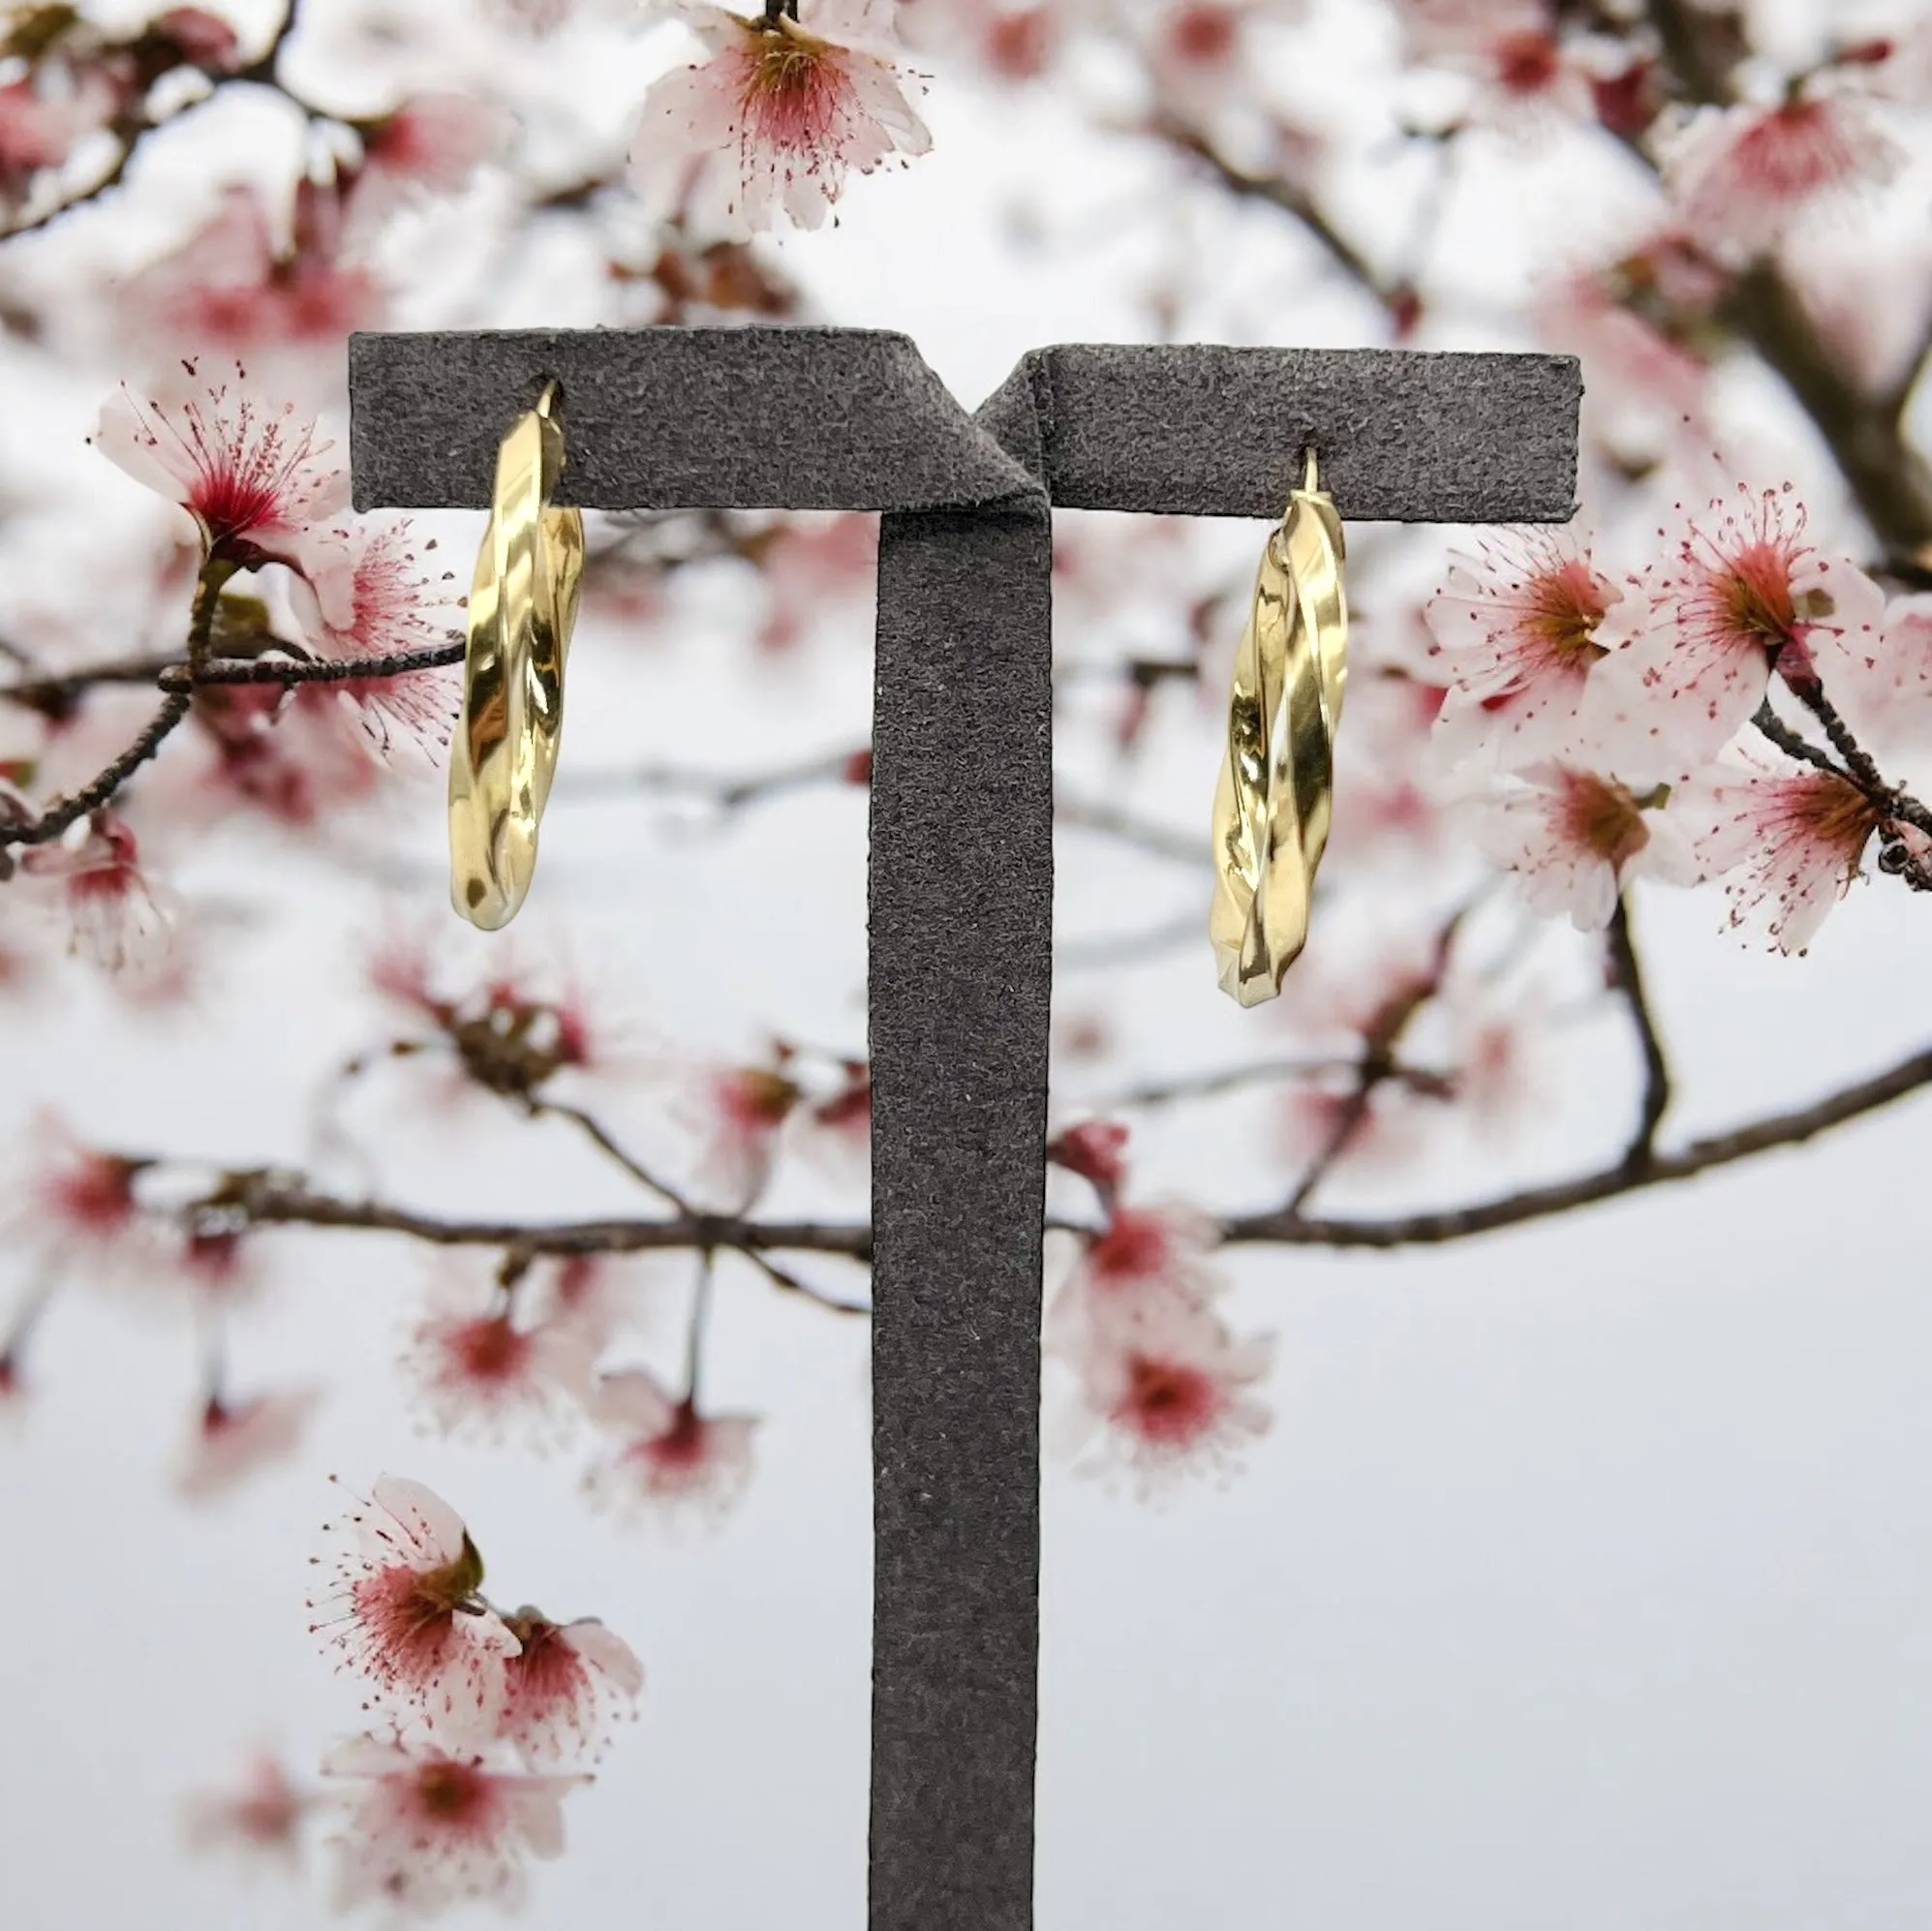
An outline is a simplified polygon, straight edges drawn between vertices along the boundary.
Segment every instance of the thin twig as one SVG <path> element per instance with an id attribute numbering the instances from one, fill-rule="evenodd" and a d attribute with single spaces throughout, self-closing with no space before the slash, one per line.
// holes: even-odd
<path id="1" fill-rule="evenodd" d="M 356 681 L 376 682 L 461 662 L 467 646 L 458 638 L 445 644 L 413 652 L 346 659 L 281 658 L 210 659 L 196 670 L 178 653 L 147 655 L 109 660 L 0 685 L 0 699 L 38 711 L 62 710 L 92 689 L 103 686 L 150 685 L 165 690 L 191 690 L 198 688 L 247 685 L 293 686 Z"/>
<path id="2" fill-rule="evenodd" d="M 1886 815 L 1932 836 L 1932 810 L 1886 779 L 1818 682 L 1808 679 L 1794 688 L 1794 693 L 1819 720 L 1846 767 L 1846 776 Z"/>
<path id="3" fill-rule="evenodd" d="M 1631 927 L 1628 900 L 1620 897 L 1607 933 L 1610 981 L 1626 1009 L 1639 1045 L 1643 1070 L 1643 1086 L 1639 1119 L 1625 1152 L 1626 1164 L 1639 1168 L 1651 1160 L 1658 1131 L 1671 1099 L 1671 1082 L 1668 1060 L 1654 1015 L 1650 1008 Z"/>
<path id="4" fill-rule="evenodd" d="M 562 1119 L 578 1126 L 598 1147 L 635 1180 L 681 1214 L 691 1217 L 695 1211 L 687 1198 L 645 1167 L 620 1144 L 600 1122 L 586 1110 L 568 1104 L 531 1095 L 523 1101 L 531 1116 Z"/>
<path id="5" fill-rule="evenodd" d="M 1473 902 L 1451 914 L 1436 936 L 1429 974 L 1401 989 L 1373 1018 L 1363 1038 L 1361 1054 L 1355 1065 L 1356 1083 L 1333 1123 L 1325 1142 L 1290 1195 L 1283 1211 L 1297 1217 L 1352 1145 L 1368 1119 L 1377 1090 L 1395 1077 L 1395 1055 L 1410 1025 L 1440 990 L 1457 935 L 1473 907 Z"/>
<path id="6" fill-rule="evenodd" d="M 46 844 L 57 840 L 81 819 L 108 803 L 136 772 L 156 755 L 167 740 L 188 716 L 192 700 L 185 692 L 170 692 L 141 734 L 87 785 L 71 797 L 58 801 L 33 819 L 0 820 L 0 847 Z"/>
<path id="7" fill-rule="evenodd" d="M 699 1252 L 696 1275 L 693 1284 L 687 1337 L 685 1397 L 687 1402 L 694 1407 L 698 1399 L 701 1375 L 703 1349 L 716 1268 L 716 1250 L 705 1248 Z"/>
<path id="8" fill-rule="evenodd" d="M 1767 698 L 1760 706 L 1752 720 L 1754 727 L 1773 745 L 1788 755 L 1836 777 L 1849 781 L 1849 775 L 1823 750 L 1813 745 L 1777 716 Z"/>
<path id="9" fill-rule="evenodd" d="M 456 664 L 465 659 L 467 645 L 459 637 L 445 644 L 412 652 L 341 659 L 213 659 L 193 670 L 176 662 L 166 665 L 156 679 L 162 688 L 171 690 L 212 686 L 265 685 L 292 686 L 385 680 Z"/>
<path id="10" fill-rule="evenodd" d="M 1282 177 L 1246 170 L 1224 157 L 1207 136 L 1172 115 L 1155 115 L 1147 131 L 1206 168 L 1231 194 L 1267 202 L 1293 216 L 1336 265 L 1385 307 L 1395 307 L 1406 291 L 1377 270 L 1359 248 L 1328 218 L 1303 185 Z"/>
<path id="11" fill-rule="evenodd" d="M 1091 1103 L 1098 1112 L 1158 1106 L 1178 1101 L 1211 1097 L 1254 1086 L 1356 1075 L 1361 1065 L 1357 1057 L 1334 1057 L 1323 1058 L 1279 1058 L 1144 1083 Z M 1452 1097 L 1455 1084 L 1452 1075 L 1393 1061 L 1384 1077 L 1435 1097 Z"/>
<path id="12" fill-rule="evenodd" d="M 844 1315 L 869 1317 L 872 1311 L 871 1303 L 848 1300 L 829 1294 L 777 1264 L 761 1251 L 748 1248 L 737 1250 L 776 1287 L 782 1291 L 799 1295 L 831 1311 Z"/>

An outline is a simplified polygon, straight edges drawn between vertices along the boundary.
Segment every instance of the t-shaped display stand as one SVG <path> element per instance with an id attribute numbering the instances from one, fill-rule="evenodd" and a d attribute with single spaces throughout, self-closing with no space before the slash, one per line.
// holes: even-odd
<path id="1" fill-rule="evenodd" d="M 870 1931 L 1024 1931 L 1031 1922 L 1037 1631 L 1039 1366 L 1052 912 L 1051 506 L 1277 519 L 1310 444 L 1344 521 L 1562 522 L 1573 510 L 1580 377 L 1570 357 L 1183 347 L 1065 347 L 1034 352 L 973 416 L 960 409 L 905 337 L 854 329 L 759 328 L 355 336 L 350 347 L 355 506 L 485 508 L 500 437 L 549 380 L 561 383 L 568 455 L 558 501 L 607 509 L 803 508 L 881 510 L 871 823 L 870 1033 L 873 1077 L 874 1585 Z M 1213 772 L 1202 771 L 1204 856 Z M 1203 904 L 1202 984 L 1212 987 Z M 789 935 L 771 933 L 775 966 Z"/>

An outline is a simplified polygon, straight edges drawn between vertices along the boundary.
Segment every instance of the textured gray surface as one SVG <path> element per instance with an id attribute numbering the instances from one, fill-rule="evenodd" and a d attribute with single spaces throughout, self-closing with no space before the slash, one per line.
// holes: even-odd
<path id="1" fill-rule="evenodd" d="M 874 1931 L 1023 1931 L 1030 1922 L 1038 1576 L 1039 1292 L 1052 935 L 1051 530 L 1044 502 L 1003 514 L 889 514 L 881 522 L 872 814 L 871 926 L 874 1265 Z"/>
<path id="2" fill-rule="evenodd" d="M 774 507 L 883 509 L 874 744 L 870 959 L 874 1111 L 875 1546 L 871 1931 L 1023 1931 L 1031 1921 L 1038 1570 L 1038 1368 L 1052 914 L 1051 505 L 1223 516 L 1277 516 L 1309 440 L 1345 518 L 1560 522 L 1572 513 L 1579 377 L 1565 357 L 1195 348 L 1059 348 L 1033 352 L 973 418 L 959 409 L 903 336 L 840 329 L 653 330 L 358 336 L 350 345 L 355 504 L 359 506 L 484 506 L 499 436 L 548 378 L 561 382 L 569 456 L 561 499 L 606 508 Z"/>
<path id="3" fill-rule="evenodd" d="M 356 506 L 486 506 L 498 438 L 548 377 L 561 382 L 571 456 L 558 499 L 599 508 L 759 507 L 905 509 L 980 506 L 1029 494 L 1029 471 L 1058 506 L 1218 516 L 1277 517 L 1309 439 L 1345 519 L 1491 522 L 1566 521 L 1573 509 L 1579 374 L 1573 358 L 1537 354 L 1449 354 L 1188 347 L 1065 347 L 1033 352 L 980 413 L 981 434 L 903 335 L 813 328 L 653 329 L 355 336 L 350 345 Z"/>

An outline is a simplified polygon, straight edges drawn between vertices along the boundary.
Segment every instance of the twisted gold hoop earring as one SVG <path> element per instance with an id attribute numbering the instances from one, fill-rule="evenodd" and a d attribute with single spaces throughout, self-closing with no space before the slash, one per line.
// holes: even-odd
<path id="1" fill-rule="evenodd" d="M 566 457 L 554 383 L 506 435 L 499 451 L 490 520 L 478 556 L 471 598 L 462 715 L 452 747 L 448 792 L 452 903 L 461 914 L 485 931 L 500 929 L 514 916 L 530 890 L 537 858 L 538 826 L 553 780 L 561 736 L 565 665 L 580 597 L 585 543 L 580 510 L 549 506 Z"/>
<path id="2" fill-rule="evenodd" d="M 1214 807 L 1215 889 L 1209 923 L 1222 989 L 1246 1007 L 1277 996 L 1283 975 L 1306 942 L 1313 881 L 1331 828 L 1334 741 L 1345 687 L 1347 624 L 1343 531 L 1333 500 L 1320 486 L 1316 453 L 1305 451 L 1303 483 L 1293 492 L 1281 524 L 1269 538 L 1258 571 L 1250 615 L 1236 656 L 1227 743 Z"/>

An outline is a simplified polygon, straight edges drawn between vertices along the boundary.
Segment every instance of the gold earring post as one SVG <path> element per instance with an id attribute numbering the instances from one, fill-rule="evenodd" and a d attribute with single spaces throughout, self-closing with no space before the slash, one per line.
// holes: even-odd
<path id="1" fill-rule="evenodd" d="M 1226 750 L 1214 805 L 1215 888 L 1209 921 L 1221 988 L 1245 1007 L 1277 996 L 1284 973 L 1306 942 L 1313 886 L 1332 820 L 1334 739 L 1346 682 L 1347 615 L 1342 527 L 1332 498 L 1321 487 L 1316 450 L 1304 450 L 1304 476 L 1263 552 L 1248 621 L 1236 654 Z"/>
<path id="2" fill-rule="evenodd" d="M 585 547 L 580 510 L 550 506 L 566 456 L 555 383 L 512 427 L 500 446 L 489 524 L 479 552 L 471 598 L 462 715 L 452 744 L 448 792 L 452 903 L 459 913 L 483 930 L 499 930 L 514 916 L 529 892 L 536 864 L 539 822 L 551 787 L 561 739 L 565 666 L 580 598 Z"/>

